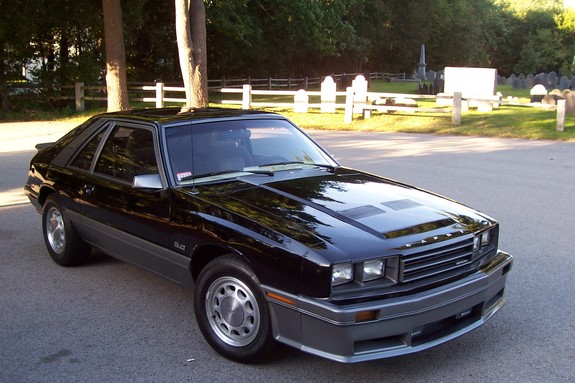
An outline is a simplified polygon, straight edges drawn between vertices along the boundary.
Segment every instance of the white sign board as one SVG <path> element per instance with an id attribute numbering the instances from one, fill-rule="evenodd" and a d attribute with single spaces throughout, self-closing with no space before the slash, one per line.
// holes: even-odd
<path id="1" fill-rule="evenodd" d="M 444 92 L 449 95 L 452 95 L 456 92 L 461 92 L 463 97 L 471 97 L 492 96 L 495 94 L 497 79 L 497 70 L 492 68 L 451 67 L 446 67 L 444 73 Z"/>

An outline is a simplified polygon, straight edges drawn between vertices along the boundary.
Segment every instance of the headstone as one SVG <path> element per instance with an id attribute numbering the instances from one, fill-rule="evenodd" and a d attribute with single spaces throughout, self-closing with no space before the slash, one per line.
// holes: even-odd
<path id="1" fill-rule="evenodd" d="M 537 84 L 530 90 L 531 100 L 530 102 L 534 103 L 538 102 L 542 102 L 543 97 L 547 95 L 547 91 L 544 85 L 540 84 Z"/>
<path id="2" fill-rule="evenodd" d="M 433 83 L 434 89 L 434 94 L 443 93 L 444 91 L 444 81 L 441 77 L 437 76 Z"/>
<path id="3" fill-rule="evenodd" d="M 515 74 L 511 74 L 507 80 L 505 85 L 512 86 L 514 81 L 515 81 L 516 77 Z"/>
<path id="4" fill-rule="evenodd" d="M 542 84 L 546 89 L 548 88 L 547 84 L 548 82 L 548 78 L 547 74 L 543 73 L 539 73 L 536 77 L 536 79 L 537 79 L 535 83 L 538 84 Z"/>
<path id="5" fill-rule="evenodd" d="M 571 90 L 575 90 L 575 76 L 573 76 L 571 80 L 570 86 L 569 89 Z"/>
<path id="6" fill-rule="evenodd" d="M 552 95 L 548 94 L 542 97 L 541 103 L 544 105 L 547 105 L 552 106 L 556 105 L 556 101 L 554 97 Z"/>
<path id="7" fill-rule="evenodd" d="M 569 89 L 570 85 L 570 81 L 566 76 L 562 76 L 559 83 L 559 89 L 562 90 Z"/>
<path id="8" fill-rule="evenodd" d="M 433 82 L 436 78 L 437 74 L 435 71 L 431 70 L 427 72 L 427 76 L 426 74 L 428 80 Z"/>
<path id="9" fill-rule="evenodd" d="M 336 113 L 336 84 L 331 76 L 327 76 L 324 80 L 321 85 L 321 105 L 320 109 L 322 113 Z"/>
<path id="10" fill-rule="evenodd" d="M 534 76 L 533 81 L 533 86 L 542 84 L 542 80 L 540 74 L 538 74 Z"/>
<path id="11" fill-rule="evenodd" d="M 309 97 L 306 91 L 302 89 L 299 89 L 294 96 L 294 112 L 301 113 L 306 113 L 308 112 L 309 104 Z"/>
<path id="12" fill-rule="evenodd" d="M 564 96 L 562 91 L 556 88 L 557 89 L 554 89 L 550 92 L 549 93 L 554 99 L 556 101 L 564 99 Z"/>
<path id="13" fill-rule="evenodd" d="M 563 91 L 563 95 L 566 101 L 566 113 L 573 114 L 575 114 L 575 92 L 568 90 Z"/>
<path id="14" fill-rule="evenodd" d="M 557 88 L 558 84 L 558 78 L 556 72 L 553 71 L 549 73 L 548 78 L 547 85 L 547 89 L 552 89 Z"/>
<path id="15" fill-rule="evenodd" d="M 358 75 L 352 82 L 352 86 L 354 94 L 353 103 L 354 107 L 353 109 L 354 113 L 362 113 L 367 101 L 367 82 L 363 75 Z"/>
<path id="16" fill-rule="evenodd" d="M 534 82 L 534 75 L 532 74 L 528 74 L 526 77 L 526 78 L 528 89 L 530 89 L 535 85 Z"/>
<path id="17" fill-rule="evenodd" d="M 518 89 L 528 89 L 527 81 L 526 81 L 525 77 L 520 77 L 518 80 Z"/>

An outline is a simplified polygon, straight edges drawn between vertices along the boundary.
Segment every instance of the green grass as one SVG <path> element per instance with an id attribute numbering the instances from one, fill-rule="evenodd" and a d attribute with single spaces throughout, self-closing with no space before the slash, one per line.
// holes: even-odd
<path id="1" fill-rule="evenodd" d="M 423 133 L 474 136 L 520 138 L 539 140 L 552 140 L 575 141 L 575 115 L 567 114 L 564 133 L 556 131 L 556 111 L 530 107 L 503 105 L 489 113 L 479 113 L 473 110 L 463 114 L 461 126 L 453 126 L 451 113 L 376 113 L 369 120 L 355 114 L 352 124 L 345 124 L 343 109 L 333 114 L 320 113 L 318 109 L 310 109 L 309 113 L 294 113 L 291 108 L 265 108 L 285 115 L 304 129 L 341 130 L 389 132 Z M 99 108 L 78 114 L 67 111 L 63 113 L 53 112 L 26 112 L 10 116 L 9 120 L 76 120 L 80 122 L 95 114 L 106 110 L 101 104 Z M 370 91 L 380 92 L 413 94 L 416 99 L 416 82 L 395 82 L 371 81 Z M 518 97 L 523 102 L 529 102 L 529 90 L 516 90 L 506 86 L 499 86 L 497 90 L 503 94 L 504 100 L 507 96 Z M 226 99 L 239 99 L 240 95 L 230 94 L 212 94 L 210 98 L 212 106 L 230 106 L 220 104 L 222 97 Z M 294 98 L 276 96 L 264 98 L 273 102 L 292 102 Z M 435 107 L 434 100 L 418 100 L 420 107 Z M 151 107 L 151 104 L 139 104 L 132 107 Z M 310 98 L 310 102 L 319 102 L 319 99 Z M 6 120 L 6 116 L 0 115 L 0 120 Z M 260 97 L 254 97 L 253 101 L 260 101 Z M 343 103 L 344 99 L 338 99 L 338 103 Z"/>

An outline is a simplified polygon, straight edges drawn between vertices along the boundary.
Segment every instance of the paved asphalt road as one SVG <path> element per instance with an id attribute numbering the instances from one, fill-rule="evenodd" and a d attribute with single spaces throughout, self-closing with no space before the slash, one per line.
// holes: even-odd
<path id="1" fill-rule="evenodd" d="M 413 355 L 353 365 L 339 364 L 289 349 L 282 349 L 278 358 L 269 364 L 252 366 L 232 363 L 216 355 L 201 337 L 193 318 L 190 293 L 145 271 L 103 256 L 88 265 L 75 268 L 61 268 L 50 260 L 42 241 L 39 216 L 29 204 L 22 203 L 20 191 L 35 142 L 57 137 L 69 129 L 69 125 L 0 124 L 0 206 L 0 314 L 0 382 L 11 382 L 394 382 L 575 382 L 575 238 L 575 143 L 399 134 L 332 132 L 311 132 L 313 136 L 331 151 L 342 163 L 423 187 L 454 198 L 494 216 L 501 222 L 501 247 L 515 255 L 515 265 L 510 275 L 506 295 L 508 303 L 490 322 L 473 332 L 439 347 Z"/>

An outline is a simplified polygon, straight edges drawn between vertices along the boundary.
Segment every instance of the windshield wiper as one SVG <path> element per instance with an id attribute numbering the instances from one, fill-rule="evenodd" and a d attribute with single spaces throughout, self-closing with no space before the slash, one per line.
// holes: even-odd
<path id="1" fill-rule="evenodd" d="M 279 161 L 281 162 L 269 163 L 265 163 L 261 165 L 257 166 L 259 167 L 263 167 L 274 166 L 282 165 L 299 164 L 305 164 L 304 162 L 300 161 Z"/>
<path id="2" fill-rule="evenodd" d="M 297 164 L 311 166 L 322 168 L 324 168 L 330 171 L 330 172 L 334 172 L 336 167 L 332 165 L 326 164 L 308 163 L 300 161 L 281 161 L 283 162 L 272 163 L 268 163 L 260 165 L 257 167 L 262 167 L 275 166 L 284 165 Z"/>
<path id="3" fill-rule="evenodd" d="M 228 170 L 212 172 L 204 173 L 196 175 L 190 175 L 182 178 L 178 180 L 179 182 L 197 179 L 210 177 L 227 174 L 240 173 L 262 174 L 263 175 L 273 176 L 275 172 L 268 170 L 260 170 L 256 169 L 254 170 Z"/>

